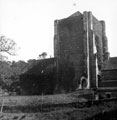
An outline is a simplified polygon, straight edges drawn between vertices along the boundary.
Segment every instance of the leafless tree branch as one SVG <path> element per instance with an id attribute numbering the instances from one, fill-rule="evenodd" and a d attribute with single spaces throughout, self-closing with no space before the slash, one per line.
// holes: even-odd
<path id="1" fill-rule="evenodd" d="M 10 55 L 15 55 L 15 49 L 16 43 L 11 39 L 7 38 L 4 36 L 0 36 L 0 53 L 5 52 L 9 54 Z"/>

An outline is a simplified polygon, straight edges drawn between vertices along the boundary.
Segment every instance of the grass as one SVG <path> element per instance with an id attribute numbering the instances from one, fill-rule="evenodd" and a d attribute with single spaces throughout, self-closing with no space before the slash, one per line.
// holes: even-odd
<path id="1" fill-rule="evenodd" d="M 65 104 L 74 102 L 78 101 L 82 101 L 86 100 L 80 97 L 77 97 L 79 96 L 75 94 L 77 93 L 71 94 L 72 93 L 68 94 L 64 94 L 50 95 L 34 96 L 4 96 L 0 97 L 0 107 L 2 108 L 3 105 L 3 110 L 1 111 L 6 112 L 13 112 L 11 113 L 16 112 L 14 113 L 23 112 L 32 112 L 47 111 L 45 112 L 50 111 L 54 109 L 54 107 L 60 108 L 56 105 L 61 104 L 63 104 L 61 107 L 64 107 L 64 103 Z M 48 105 L 50 108 L 49 110 L 48 108 L 44 109 L 46 107 L 47 107 Z M 43 111 L 42 109 L 43 108 Z"/>
<path id="2" fill-rule="evenodd" d="M 83 98 L 79 98 L 75 96 L 73 96 L 69 94 L 60 94 L 56 95 L 52 95 L 38 96 L 6 96 L 0 97 L 0 105 L 2 105 L 4 103 L 5 106 L 25 106 L 30 105 L 34 106 L 34 105 L 49 104 L 54 104 L 67 103 L 74 102 L 80 100 L 78 101 L 83 100 L 84 100 Z"/>
<path id="3" fill-rule="evenodd" d="M 81 120 L 89 118 L 94 116 L 99 113 L 105 111 L 109 111 L 112 109 L 117 108 L 117 102 L 103 103 L 105 104 L 91 106 L 91 107 L 82 108 L 78 108 L 62 107 L 58 107 L 55 109 L 53 109 L 49 108 L 48 112 L 39 112 L 40 110 L 41 109 L 37 106 L 48 104 L 53 104 L 66 103 L 86 100 L 78 96 L 81 96 L 75 92 L 76 93 L 64 94 L 53 95 L 37 96 L 8 96 L 0 97 L 0 102 L 2 105 L 2 100 L 4 100 L 4 105 L 3 113 L 0 114 L 0 119 L 3 119 L 4 117 L 8 118 L 3 120 L 7 120 L 44 120 L 67 120 L 71 119 L 72 120 L 77 119 Z"/>

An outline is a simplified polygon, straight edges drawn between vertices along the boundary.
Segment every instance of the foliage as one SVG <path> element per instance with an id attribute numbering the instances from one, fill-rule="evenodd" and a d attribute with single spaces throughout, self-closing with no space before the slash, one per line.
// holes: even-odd
<path id="1" fill-rule="evenodd" d="M 11 67 L 13 73 L 11 73 L 15 76 L 17 76 L 25 72 L 26 70 L 27 72 L 27 68 L 28 64 L 24 61 L 19 60 L 18 62 L 13 61 Z"/>
<path id="2" fill-rule="evenodd" d="M 28 71 L 28 72 L 21 75 L 20 77 L 20 81 L 22 89 L 23 94 L 33 95 L 42 94 L 42 93 L 47 94 L 52 94 L 54 90 L 55 82 L 55 66 L 52 64 L 47 65 L 48 61 L 43 62 L 45 63 L 39 62 L 39 64 L 34 67 Z M 45 67 L 42 67 L 43 66 Z"/>
<path id="3" fill-rule="evenodd" d="M 20 91 L 20 86 L 19 75 L 26 71 L 27 69 L 27 63 L 23 61 L 19 61 L 17 62 L 13 61 L 13 62 L 0 61 L 0 69 L 1 67 L 0 72 L 0 84 L 3 90 L 4 89 L 6 91 L 11 92 L 15 92 L 19 93 Z"/>
<path id="4" fill-rule="evenodd" d="M 46 52 L 42 52 L 39 56 L 39 58 L 45 59 L 47 55 L 47 53 Z"/>
<path id="5" fill-rule="evenodd" d="M 60 93 L 64 91 L 65 92 L 70 92 L 74 90 L 74 86 L 73 81 L 75 74 L 74 66 L 72 65 L 74 64 L 67 60 L 62 60 L 59 64 L 58 75 L 57 72 L 57 67 L 55 63 L 56 63 L 54 58 L 54 61 L 55 62 L 49 61 L 53 59 L 50 59 L 46 60 L 40 60 L 38 64 L 28 71 L 20 76 L 20 80 L 23 94 L 28 95 L 30 94 L 31 95 L 45 94 L 47 94 Z M 55 87 L 58 86 L 57 88 Z"/>
<path id="6" fill-rule="evenodd" d="M 35 59 L 29 59 L 27 64 L 28 64 L 27 68 L 28 67 L 27 69 L 29 69 L 33 67 L 35 64 L 36 66 L 37 60 Z"/>

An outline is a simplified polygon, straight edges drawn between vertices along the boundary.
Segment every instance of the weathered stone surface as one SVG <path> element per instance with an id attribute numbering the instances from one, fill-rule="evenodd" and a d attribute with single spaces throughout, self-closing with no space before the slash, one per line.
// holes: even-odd
<path id="1" fill-rule="evenodd" d="M 77 80 L 82 76 L 84 69 L 84 46 L 83 39 L 84 35 L 83 24 L 83 15 L 78 15 L 80 16 L 75 16 L 60 20 L 57 22 L 56 23 L 55 28 L 56 26 L 55 34 L 55 38 L 54 45 L 55 45 L 54 49 L 54 53 L 55 57 L 59 59 L 59 63 L 65 63 L 62 61 L 66 61 L 72 64 L 74 64 L 73 65 L 75 69 L 75 75 L 73 79 L 75 88 L 77 87 L 79 81 Z M 63 79 L 62 81 L 66 79 L 66 77 L 65 75 Z M 60 68 L 59 65 L 58 67 Z M 57 34 L 56 32 L 57 30 Z M 57 71 L 59 72 L 59 70 Z M 59 74 L 61 73 L 57 73 Z"/>
<path id="2" fill-rule="evenodd" d="M 54 54 L 58 61 L 57 68 L 58 66 L 58 76 L 59 74 L 59 70 L 60 68 L 59 63 L 63 62 L 64 60 L 72 63 L 74 67 L 75 71 L 74 82 L 74 87 L 77 88 L 81 82 L 81 77 L 84 76 L 87 78 L 88 85 L 86 86 L 91 87 L 96 87 L 96 80 L 97 72 L 96 70 L 97 66 L 99 70 L 101 70 L 103 67 L 103 60 L 105 60 L 108 52 L 108 48 L 106 36 L 105 31 L 105 26 L 104 21 L 102 22 L 98 21 L 92 14 L 91 12 L 85 12 L 82 14 L 78 12 L 76 12 L 76 13 L 67 18 L 55 21 L 55 27 L 54 46 Z M 96 54 L 97 56 L 97 63 L 98 65 L 96 66 Z M 63 80 L 66 79 L 65 75 L 63 79 Z M 93 49 L 95 48 L 96 50 Z"/>
<path id="3" fill-rule="evenodd" d="M 59 20 L 55 20 L 54 25 L 54 58 L 55 56 L 54 61 L 51 65 L 55 66 L 53 72 L 52 69 L 49 71 L 52 71 L 52 75 L 47 71 L 43 72 L 43 70 L 45 70 L 48 65 L 47 63 L 51 60 L 50 59 L 46 60 L 43 60 L 43 62 L 40 62 L 39 67 L 38 65 L 34 67 L 32 72 L 31 73 L 31 79 L 29 75 L 27 76 L 29 77 L 24 77 L 23 82 L 27 80 L 30 78 L 30 82 L 29 82 L 32 87 L 32 84 L 37 85 L 41 83 L 45 83 L 42 85 L 44 89 L 43 90 L 40 86 L 40 91 L 42 92 L 47 88 L 49 88 L 45 91 L 49 91 L 48 89 L 52 88 L 50 93 L 70 92 L 75 90 L 78 88 L 93 88 L 98 87 L 98 74 L 102 75 L 101 74 L 101 70 L 105 70 L 105 65 L 106 62 L 112 60 L 109 58 L 108 45 L 108 41 L 106 36 L 105 27 L 105 23 L 104 21 L 100 21 L 91 14 L 93 13 L 85 11 L 82 15 L 80 12 L 77 12 L 68 17 L 64 19 Z M 41 66 L 42 66 L 44 61 L 45 65 L 42 71 Z M 55 84 L 48 84 L 48 80 L 49 82 L 50 83 L 54 83 Z M 43 75 L 41 72 L 45 73 L 47 73 Z M 36 92 L 38 93 L 38 86 Z M 109 66 L 113 67 L 113 64 Z M 26 74 L 29 74 L 29 70 Z M 85 83 L 85 86 L 83 86 L 83 83 Z M 36 75 L 35 73 L 37 73 L 37 77 Z M 35 81 L 32 80 L 35 79 Z M 34 82 L 37 81 L 37 83 Z M 26 76 L 28 75 L 23 75 Z"/>

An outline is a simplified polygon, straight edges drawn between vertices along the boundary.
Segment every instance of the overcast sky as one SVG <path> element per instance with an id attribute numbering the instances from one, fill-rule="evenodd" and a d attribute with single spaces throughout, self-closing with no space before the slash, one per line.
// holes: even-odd
<path id="1" fill-rule="evenodd" d="M 117 35 L 116 31 L 117 27 L 117 0 L 0 0 L 0 35 L 3 35 L 16 41 L 17 44 L 20 48 L 17 52 L 18 55 L 15 57 L 11 57 L 11 59 L 18 60 L 20 60 L 37 59 L 38 55 L 42 53 L 43 52 L 47 52 L 49 58 L 50 55 L 53 56 L 53 47 L 54 27 L 54 20 L 57 19 L 61 19 L 69 16 L 75 12 L 79 10 L 82 14 L 84 10 L 85 11 L 92 11 L 93 15 L 99 20 L 105 20 L 106 24 L 106 33 L 108 38 L 109 48 L 109 49 L 111 56 L 117 56 Z"/>

